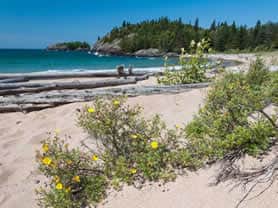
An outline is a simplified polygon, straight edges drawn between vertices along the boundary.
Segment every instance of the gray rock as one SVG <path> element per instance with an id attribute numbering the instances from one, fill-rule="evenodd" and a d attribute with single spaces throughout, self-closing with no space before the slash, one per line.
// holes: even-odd
<path id="1" fill-rule="evenodd" d="M 122 49 L 121 50 L 120 44 L 121 40 L 117 39 L 116 39 L 110 43 L 104 43 L 104 41 L 102 40 L 97 41 L 93 46 L 92 51 L 95 51 L 102 54 L 104 54 L 119 55 L 123 54 Z"/>
<path id="2" fill-rule="evenodd" d="M 173 52 L 169 52 L 165 54 L 165 56 L 170 57 L 178 57 L 180 55 L 177 53 Z"/>
<path id="3" fill-rule="evenodd" d="M 155 57 L 162 56 L 165 54 L 159 51 L 161 50 L 154 48 L 150 48 L 148 49 L 142 49 L 135 52 L 134 55 L 140 57 Z"/>

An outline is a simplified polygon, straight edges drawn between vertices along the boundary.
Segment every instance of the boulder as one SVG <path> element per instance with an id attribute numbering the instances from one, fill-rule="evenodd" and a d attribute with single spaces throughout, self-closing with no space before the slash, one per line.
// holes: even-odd
<path id="1" fill-rule="evenodd" d="M 157 57 L 162 56 L 165 54 L 159 51 L 161 50 L 154 48 L 150 48 L 148 49 L 142 49 L 135 52 L 134 55 L 140 57 Z"/>
<path id="2" fill-rule="evenodd" d="M 170 57 L 178 57 L 180 55 L 177 53 L 173 52 L 169 52 L 165 54 L 165 56 Z"/>

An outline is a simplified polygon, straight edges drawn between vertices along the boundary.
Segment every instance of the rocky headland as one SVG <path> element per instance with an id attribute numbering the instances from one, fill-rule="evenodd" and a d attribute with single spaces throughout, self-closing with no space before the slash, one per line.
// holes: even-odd
<path id="1" fill-rule="evenodd" d="M 121 46 L 121 39 L 116 39 L 111 42 L 106 42 L 102 39 L 100 40 L 99 40 L 93 45 L 92 50 L 94 52 L 95 52 L 106 55 L 114 55 L 123 56 L 121 55 L 128 56 L 147 57 L 159 57 L 164 56 L 173 57 L 177 57 L 178 55 L 177 53 L 173 52 L 165 52 L 160 50 L 156 48 L 141 49 L 134 52 L 133 53 L 127 52 L 124 51 Z"/>

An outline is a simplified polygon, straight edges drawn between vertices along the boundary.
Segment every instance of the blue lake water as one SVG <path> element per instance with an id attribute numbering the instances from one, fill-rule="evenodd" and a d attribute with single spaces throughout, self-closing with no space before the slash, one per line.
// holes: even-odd
<path id="1" fill-rule="evenodd" d="M 164 63 L 163 58 L 145 58 L 113 56 L 99 56 L 92 54 L 88 54 L 88 52 L 65 52 L 57 51 L 35 50 L 11 49 L 0 49 L 0 73 L 17 73 L 30 72 L 53 71 L 62 71 L 64 70 L 69 71 L 74 70 L 78 71 L 87 70 L 102 70 L 115 69 L 117 65 L 124 64 L 127 68 L 130 64 L 135 68 L 143 68 L 162 67 Z M 177 58 L 169 60 L 171 64 L 177 64 Z"/>

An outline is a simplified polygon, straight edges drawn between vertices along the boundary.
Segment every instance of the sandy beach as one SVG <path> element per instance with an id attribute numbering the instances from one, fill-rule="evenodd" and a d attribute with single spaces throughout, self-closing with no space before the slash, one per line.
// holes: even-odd
<path id="1" fill-rule="evenodd" d="M 40 142 L 47 137 L 47 132 L 52 132 L 56 129 L 60 129 L 60 135 L 71 135 L 70 146 L 75 147 L 79 145 L 81 141 L 89 136 L 80 128 L 76 124 L 76 120 L 77 110 L 87 103 L 73 103 L 49 109 L 33 112 L 27 114 L 21 113 L 6 113 L 0 114 L 0 208 L 36 208 L 36 197 L 34 189 L 39 187 L 43 183 L 44 179 L 37 170 L 37 165 L 35 162 L 35 151 L 40 148 Z M 226 183 L 215 186 L 211 185 L 218 170 L 220 164 L 216 164 L 210 167 L 204 168 L 196 172 L 189 172 L 185 175 L 178 177 L 176 181 L 164 185 L 159 183 L 151 184 L 148 183 L 140 190 L 133 187 L 124 187 L 121 192 L 110 191 L 108 198 L 97 207 L 106 208 L 186 208 L 234 208 L 245 192 L 242 187 L 233 188 L 234 182 Z M 188 91 L 177 94 L 170 94 L 143 96 L 128 98 L 128 104 L 133 105 L 140 104 L 144 109 L 144 116 L 148 117 L 155 114 L 160 114 L 170 128 L 177 124 L 185 124 L 190 121 L 203 103 L 206 95 L 207 89 L 193 89 Z M 273 208 L 277 207 L 278 201 L 278 185 L 277 180 L 266 192 L 261 195 L 243 203 L 241 207 L 256 208 Z M 242 159 L 243 167 L 252 167 L 260 165 L 264 162 L 249 158 Z M 148 85 L 154 83 L 155 77 L 139 83 L 142 85 Z M 258 186 L 251 195 L 251 197 L 259 193 L 263 186 Z M 245 67 L 254 56 L 249 56 L 241 58 L 247 60 Z M 273 156 L 271 153 L 265 160 L 270 160 Z M 272 151 L 278 151 L 276 147 Z"/>

